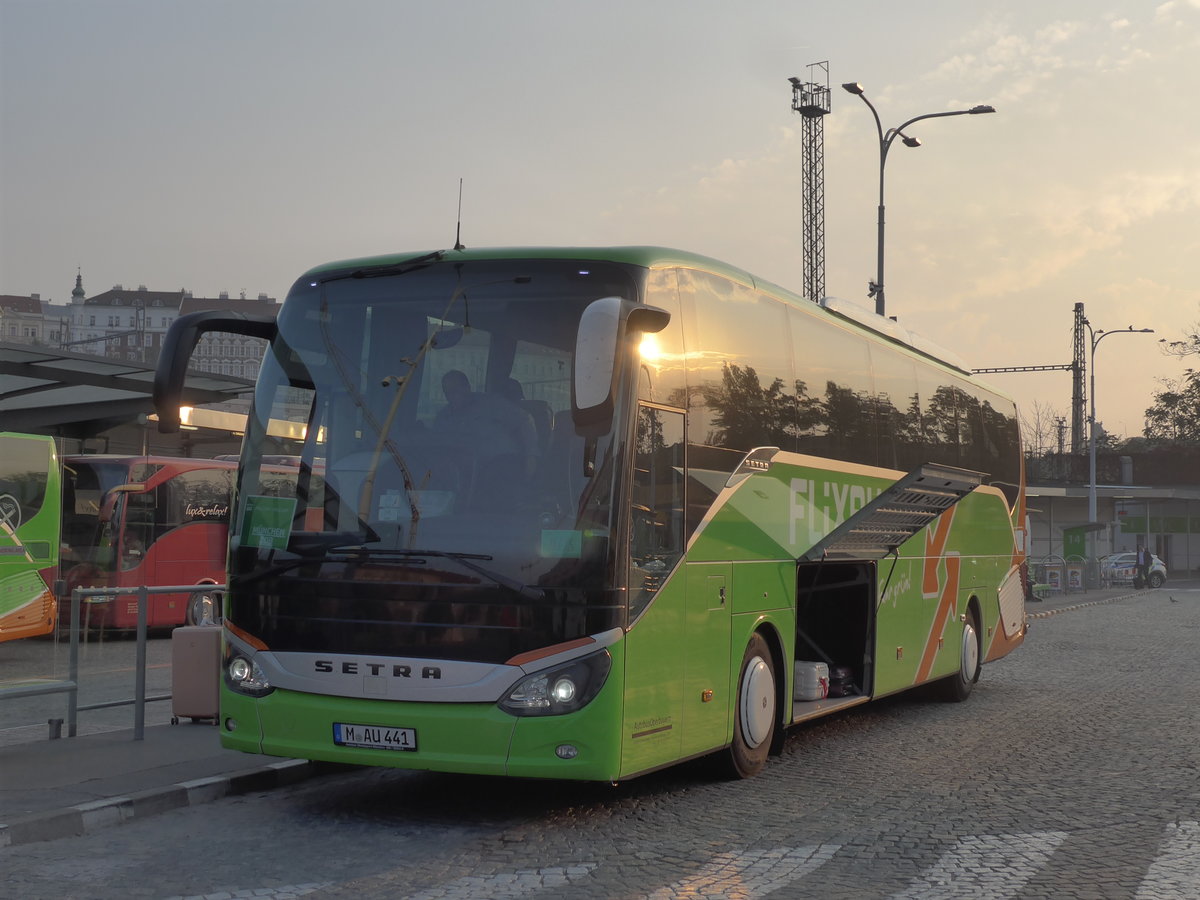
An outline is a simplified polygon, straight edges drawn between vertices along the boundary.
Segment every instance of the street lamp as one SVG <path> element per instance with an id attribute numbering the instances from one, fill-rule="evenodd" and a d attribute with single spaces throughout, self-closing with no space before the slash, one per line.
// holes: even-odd
<path id="1" fill-rule="evenodd" d="M 880 148 L 878 218 L 877 263 L 876 280 L 869 283 L 868 295 L 876 300 L 876 313 L 881 316 L 885 315 L 884 262 L 885 207 L 884 202 L 884 173 L 887 155 L 893 140 L 900 135 L 905 146 L 914 147 L 922 146 L 920 140 L 903 134 L 903 129 L 920 120 L 941 117 L 995 113 L 994 107 L 987 105 L 978 105 L 968 109 L 920 115 L 906 121 L 898 127 L 884 131 L 877 111 L 865 95 L 863 86 L 858 83 L 844 83 L 843 89 L 860 97 L 872 112 L 876 124 Z"/>
<path id="2" fill-rule="evenodd" d="M 1095 387 L 1095 358 L 1098 345 L 1105 337 L 1117 334 L 1140 333 L 1154 333 L 1154 329 L 1148 328 L 1135 329 L 1131 326 L 1114 331 L 1093 330 L 1091 323 L 1085 318 L 1082 323 L 1088 328 L 1090 340 L 1090 362 L 1089 381 L 1090 401 L 1089 424 L 1089 492 L 1088 521 L 1090 526 L 1097 523 L 1097 437 Z M 1095 557 L 1095 538 L 1093 530 L 1092 535 L 1092 557 Z"/>

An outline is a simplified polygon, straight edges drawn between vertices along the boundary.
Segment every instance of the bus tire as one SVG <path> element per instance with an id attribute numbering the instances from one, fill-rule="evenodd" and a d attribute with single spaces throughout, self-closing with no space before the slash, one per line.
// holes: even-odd
<path id="1" fill-rule="evenodd" d="M 969 606 L 963 626 L 962 638 L 960 644 L 959 669 L 957 673 L 936 683 L 936 688 L 941 700 L 948 702 L 963 702 L 969 697 L 981 671 L 982 657 L 982 649 L 977 614 L 974 608 Z"/>
<path id="2" fill-rule="evenodd" d="M 776 674 L 772 652 L 766 640 L 756 632 L 748 643 L 739 672 L 734 715 L 734 731 L 726 762 L 727 774 L 733 778 L 749 778 L 761 771 L 771 749 L 778 724 Z"/>

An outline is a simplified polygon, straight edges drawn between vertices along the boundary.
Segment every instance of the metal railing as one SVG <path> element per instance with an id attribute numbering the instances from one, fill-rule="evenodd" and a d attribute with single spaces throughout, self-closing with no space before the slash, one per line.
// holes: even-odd
<path id="1" fill-rule="evenodd" d="M 1107 587 L 1102 581 L 1100 568 L 1097 561 L 1085 559 L 1077 555 L 1066 557 L 1054 554 L 1050 554 L 1036 561 L 1030 561 L 1030 567 L 1035 592 L 1039 594 L 1087 592 L 1098 587 Z"/>
<path id="2" fill-rule="evenodd" d="M 0 688 L 0 700 L 61 693 L 68 693 L 67 725 L 69 738 L 77 735 L 79 711 L 134 705 L 134 740 L 144 740 L 146 703 L 173 699 L 171 694 L 146 697 L 147 634 L 148 628 L 148 599 L 150 594 L 191 593 L 206 591 L 225 591 L 225 585 L 202 584 L 194 585 L 149 587 L 144 585 L 135 588 L 77 587 L 71 591 L 70 632 L 67 679 L 62 681 L 18 685 Z M 82 598 L 85 594 L 90 597 L 138 596 L 134 698 L 83 705 L 78 705 L 79 671 L 80 620 Z M 58 580 L 55 584 L 55 597 L 62 597 L 65 591 L 65 582 Z M 54 722 L 61 724 L 61 720 L 51 720 L 51 738 L 61 737 L 54 730 Z"/>

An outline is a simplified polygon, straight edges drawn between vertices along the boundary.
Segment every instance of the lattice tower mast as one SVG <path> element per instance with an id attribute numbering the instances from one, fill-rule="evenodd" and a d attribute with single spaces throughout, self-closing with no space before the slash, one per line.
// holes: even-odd
<path id="1" fill-rule="evenodd" d="M 1085 453 L 1089 448 L 1089 435 L 1085 432 L 1086 418 L 1086 391 L 1085 387 L 1087 371 L 1085 330 L 1087 322 L 1082 301 L 1074 304 L 1073 347 L 1072 362 L 1066 364 L 979 368 L 973 368 L 972 373 L 985 373 L 1037 372 L 1053 370 L 1070 370 L 1072 374 L 1071 421 L 1071 453 Z M 1060 453 L 1061 449 L 1061 433 L 1060 429 Z"/>
<path id="2" fill-rule="evenodd" d="M 831 110 L 828 60 L 808 65 L 808 81 L 793 77 L 789 79 L 793 87 L 792 109 L 803 116 L 802 146 L 803 222 L 803 266 L 804 296 L 817 303 L 824 296 L 825 280 L 824 128 L 823 119 Z"/>
<path id="3" fill-rule="evenodd" d="M 1071 447 L 1073 453 L 1080 453 L 1089 448 L 1089 438 L 1085 432 L 1086 380 L 1085 327 L 1087 322 L 1083 302 L 1076 302 L 1074 308 L 1072 379 L 1071 424 Z"/>

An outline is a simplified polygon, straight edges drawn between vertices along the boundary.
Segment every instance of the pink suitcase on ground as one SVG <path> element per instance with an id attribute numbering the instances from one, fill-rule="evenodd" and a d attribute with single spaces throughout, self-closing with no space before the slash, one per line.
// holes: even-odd
<path id="1" fill-rule="evenodd" d="M 220 643 L 222 628 L 216 625 L 178 626 L 172 633 L 172 724 L 177 724 L 181 717 L 195 719 L 211 719 L 215 725 L 219 713 L 218 706 L 220 667 Z"/>

